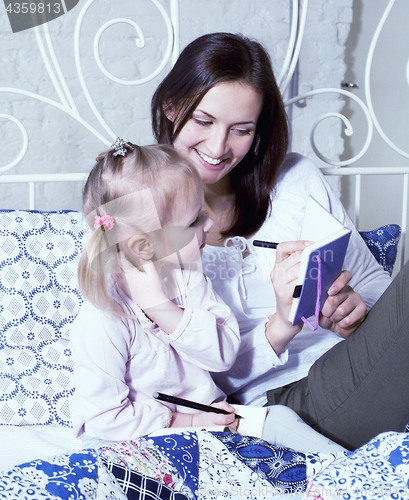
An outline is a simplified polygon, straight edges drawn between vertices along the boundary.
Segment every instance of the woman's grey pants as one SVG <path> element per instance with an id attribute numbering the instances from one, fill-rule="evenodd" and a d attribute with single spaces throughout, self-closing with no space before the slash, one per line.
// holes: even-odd
<path id="1" fill-rule="evenodd" d="M 362 445 L 380 433 L 388 431 L 404 431 L 406 425 L 409 421 L 409 263 L 401 271 L 371 310 L 363 323 L 348 339 L 339 343 L 317 360 L 311 368 L 307 377 L 289 385 L 268 391 L 268 405 L 279 404 L 287 406 L 295 410 L 302 419 L 320 433 L 349 449 L 354 449 Z"/>

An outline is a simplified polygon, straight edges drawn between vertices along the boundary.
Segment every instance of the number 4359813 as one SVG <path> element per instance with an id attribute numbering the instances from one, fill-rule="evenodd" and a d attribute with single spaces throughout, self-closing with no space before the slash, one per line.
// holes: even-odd
<path id="1" fill-rule="evenodd" d="M 26 13 L 36 14 L 51 13 L 57 14 L 61 12 L 61 3 L 27 3 L 11 2 L 6 7 L 6 11 L 11 14 L 12 13 L 16 14 L 21 13 L 25 14 Z"/>

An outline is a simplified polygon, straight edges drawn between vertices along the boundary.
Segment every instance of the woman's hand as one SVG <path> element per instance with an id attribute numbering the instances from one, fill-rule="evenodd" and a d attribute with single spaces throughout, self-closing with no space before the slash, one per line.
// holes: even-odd
<path id="1" fill-rule="evenodd" d="M 293 296 L 294 289 L 298 275 L 302 252 L 311 242 L 303 241 L 282 242 L 277 246 L 276 255 L 276 260 L 275 265 L 270 275 L 271 280 L 275 291 L 277 304 L 277 313 L 284 319 L 288 319 L 293 300 Z"/>
<path id="2" fill-rule="evenodd" d="M 327 292 L 329 296 L 325 302 L 320 315 L 320 319 L 319 323 L 321 327 L 334 330 L 341 337 L 346 338 L 353 333 L 366 317 L 367 309 L 366 305 L 359 294 L 352 289 L 347 283 L 351 280 L 352 274 L 348 271 L 343 271 Z"/>
<path id="3" fill-rule="evenodd" d="M 288 320 L 293 300 L 293 295 L 294 289 L 298 275 L 302 252 L 311 242 L 309 241 L 293 241 L 280 243 L 277 247 L 275 265 L 270 275 L 271 280 L 275 291 L 276 299 L 276 313 L 271 316 L 266 326 L 266 336 L 271 346 L 277 354 L 280 354 L 287 344 L 302 328 L 302 323 L 294 326 Z"/>

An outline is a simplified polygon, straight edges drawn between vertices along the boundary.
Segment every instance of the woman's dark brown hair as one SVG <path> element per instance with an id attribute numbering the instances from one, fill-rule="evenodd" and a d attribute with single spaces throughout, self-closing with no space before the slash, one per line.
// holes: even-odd
<path id="1" fill-rule="evenodd" d="M 236 210 L 234 219 L 230 228 L 224 232 L 225 236 L 239 235 L 243 236 L 251 234 L 261 227 L 269 211 L 271 193 L 275 185 L 278 172 L 288 148 L 288 128 L 287 119 L 281 95 L 275 79 L 269 57 L 262 45 L 241 35 L 225 33 L 214 33 L 202 36 L 190 43 L 182 52 L 173 68 L 156 90 L 151 103 L 153 133 L 159 143 L 172 144 L 208 90 L 219 83 L 239 81 L 251 86 L 263 99 L 262 110 L 258 120 L 253 144 L 245 157 L 230 173 L 233 187 L 236 193 Z M 173 116 L 173 121 L 168 119 L 170 109 Z"/>

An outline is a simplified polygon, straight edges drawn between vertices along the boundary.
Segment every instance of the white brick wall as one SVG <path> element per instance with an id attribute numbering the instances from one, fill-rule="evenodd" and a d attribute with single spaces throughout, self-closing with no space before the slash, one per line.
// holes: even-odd
<path id="1" fill-rule="evenodd" d="M 113 3 L 97 0 L 90 7 L 83 22 L 80 40 L 80 49 L 83 72 L 91 95 L 99 111 L 115 134 L 138 143 L 144 144 L 153 142 L 150 126 L 150 99 L 154 90 L 169 69 L 170 64 L 152 81 L 139 86 L 125 86 L 114 83 L 105 77 L 96 65 L 92 47 L 94 36 L 101 25 L 114 18 L 121 17 L 131 19 L 139 25 L 145 37 L 146 47 L 138 50 L 135 44 L 135 29 L 123 23 L 110 27 L 102 37 L 100 45 L 101 58 L 106 68 L 119 78 L 131 80 L 147 76 L 157 67 L 167 45 L 166 24 L 151 0 L 119 0 Z M 48 104 L 10 92 L 0 92 L 0 113 L 11 114 L 23 123 L 29 135 L 28 151 L 19 165 L 7 173 L 86 172 L 92 167 L 95 156 L 106 147 L 89 131 L 66 113 Z M 240 32 L 263 43 L 271 55 L 276 73 L 280 73 L 287 46 L 289 30 L 289 0 L 180 0 L 180 48 L 204 33 L 218 31 Z M 352 0 L 310 0 L 306 32 L 300 59 L 300 91 L 332 86 L 339 88 L 345 72 L 344 57 L 344 45 L 352 18 Z M 24 89 L 59 102 L 59 98 L 42 60 L 33 29 L 12 34 L 3 2 L 0 6 L 0 41 L 2 49 L 0 72 L 0 86 Z M 79 4 L 67 14 L 49 23 L 48 27 L 61 68 L 81 117 L 110 141 L 109 135 L 97 121 L 87 102 L 80 84 L 74 58 L 74 32 L 77 19 L 86 2 L 81 0 Z M 340 112 L 344 103 L 336 93 L 308 99 L 306 108 L 293 108 L 293 149 L 316 159 L 309 145 L 309 132 L 311 124 L 324 112 Z M 63 186 L 55 184 L 37 188 L 37 209 L 80 208 L 81 186 L 74 184 Z M 343 150 L 343 141 L 340 135 L 341 123 L 336 119 L 330 119 L 321 124 L 317 131 L 317 143 L 325 155 L 336 159 Z M 0 118 L 1 142 L 0 168 L 15 158 L 21 147 L 21 134 L 16 125 Z M 0 189 L 1 208 L 28 208 L 25 201 L 26 188 L 14 185 Z M 160 0 L 166 11 L 170 12 L 170 0 Z"/>

